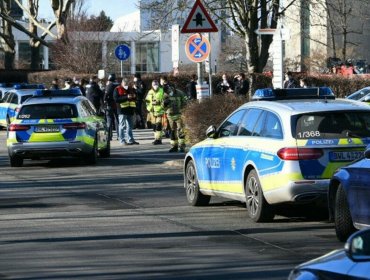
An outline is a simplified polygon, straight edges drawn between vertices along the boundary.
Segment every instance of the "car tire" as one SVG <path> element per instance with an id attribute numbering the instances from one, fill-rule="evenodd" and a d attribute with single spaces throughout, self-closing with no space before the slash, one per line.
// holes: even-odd
<path id="1" fill-rule="evenodd" d="M 259 179 L 256 171 L 252 170 L 248 175 L 246 182 L 245 190 L 246 200 L 246 206 L 248 213 L 249 217 L 255 222 L 267 222 L 272 221 L 275 215 L 274 211 L 272 206 L 268 204 L 264 197 Z"/>
<path id="2" fill-rule="evenodd" d="M 195 166 L 192 160 L 187 163 L 185 170 L 185 187 L 187 200 L 190 205 L 195 206 L 204 206 L 208 205 L 211 197 L 207 195 L 205 195 L 200 192 L 198 180 Z"/>
<path id="3" fill-rule="evenodd" d="M 10 166 L 13 167 L 22 167 L 23 165 L 23 158 L 13 155 L 15 156 L 9 156 L 10 160 Z"/>
<path id="4" fill-rule="evenodd" d="M 110 156 L 110 140 L 108 139 L 107 143 L 107 147 L 103 149 L 99 152 L 100 157 L 105 158 L 109 158 Z"/>
<path id="5" fill-rule="evenodd" d="M 89 154 L 87 155 L 86 160 L 87 164 L 91 164 L 92 165 L 97 163 L 98 153 L 97 141 L 96 137 L 93 144 L 93 148 Z"/>
<path id="6" fill-rule="evenodd" d="M 336 194 L 335 198 L 334 213 L 334 220 L 336 235 L 339 241 L 345 242 L 352 233 L 356 231 L 355 227 L 353 226 L 353 222 L 347 200 L 347 196 L 345 191 L 343 187 L 339 184 Z"/>

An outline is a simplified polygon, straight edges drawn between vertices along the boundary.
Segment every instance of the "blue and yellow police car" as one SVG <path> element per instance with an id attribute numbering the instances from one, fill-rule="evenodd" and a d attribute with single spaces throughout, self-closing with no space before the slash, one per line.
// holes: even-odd
<path id="1" fill-rule="evenodd" d="M 305 88 L 303 89 L 267 89 L 257 90 L 252 101 L 241 106 L 229 116 L 218 128 L 211 126 L 207 131 L 207 139 L 193 146 L 186 155 L 184 163 L 184 185 L 188 202 L 192 205 L 207 205 L 212 195 L 246 202 L 249 217 L 256 222 L 271 221 L 275 215 L 274 206 L 283 203 L 309 203 L 326 199 L 330 178 L 338 168 L 361 157 L 366 146 L 370 141 L 370 108 L 362 103 L 336 99 L 330 88 Z"/>
<path id="2" fill-rule="evenodd" d="M 80 89 L 73 89 L 69 90 L 39 90 L 21 106 L 20 110 L 15 119 L 8 127 L 7 144 L 11 167 L 19 167 L 23 165 L 24 159 L 46 159 L 58 157 L 79 157 L 85 159 L 87 163 L 92 164 L 96 163 L 98 155 L 102 157 L 110 157 L 110 142 L 106 123 L 103 117 L 97 115 L 96 110 L 89 100 L 81 95 Z"/>
<path id="3" fill-rule="evenodd" d="M 44 85 L 40 84 L 16 84 L 12 86 L 14 87 L 8 88 L 4 92 L 4 96 L 0 102 L 0 126 L 5 128 L 9 125 L 11 121 L 13 121 L 22 103 L 29 98 L 35 93 L 37 89 L 44 89 Z"/>

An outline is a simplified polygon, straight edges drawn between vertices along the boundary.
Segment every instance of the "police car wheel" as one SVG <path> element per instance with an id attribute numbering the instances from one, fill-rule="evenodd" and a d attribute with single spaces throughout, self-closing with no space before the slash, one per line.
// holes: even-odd
<path id="1" fill-rule="evenodd" d="M 88 164 L 96 164 L 98 156 L 97 140 L 95 139 L 93 146 L 93 147 L 92 151 L 88 154 L 86 160 Z"/>
<path id="2" fill-rule="evenodd" d="M 274 216 L 275 215 L 271 205 L 268 204 L 264 197 L 258 176 L 255 170 L 252 170 L 249 174 L 247 178 L 245 190 L 246 200 L 246 207 L 248 211 L 248 214 L 251 219 L 256 222 L 267 222 L 273 220 Z"/>
<path id="3" fill-rule="evenodd" d="M 343 242 L 347 240 L 347 239 L 352 233 L 356 231 L 353 225 L 353 222 L 351 216 L 346 194 L 344 188 L 340 185 L 339 185 L 336 193 L 334 211 L 334 219 L 336 235 L 338 239 Z"/>
<path id="4" fill-rule="evenodd" d="M 23 158 L 22 158 L 18 156 L 10 156 L 10 166 L 13 167 L 21 167 L 23 164 Z"/>
<path id="5" fill-rule="evenodd" d="M 193 162 L 194 161 L 189 161 L 186 166 L 185 171 L 185 186 L 187 199 L 190 205 L 195 206 L 204 206 L 208 205 L 211 197 L 207 195 L 202 194 L 199 189 L 199 187 L 195 166 Z"/>
<path id="6" fill-rule="evenodd" d="M 99 153 L 100 157 L 105 158 L 111 157 L 110 156 L 110 140 L 108 139 L 106 148 L 102 149 Z"/>

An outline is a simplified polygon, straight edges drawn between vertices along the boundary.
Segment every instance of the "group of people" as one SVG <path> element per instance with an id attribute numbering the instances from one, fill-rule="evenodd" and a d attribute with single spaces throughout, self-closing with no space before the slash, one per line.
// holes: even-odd
<path id="1" fill-rule="evenodd" d="M 113 138 L 113 129 L 115 126 L 117 133 L 117 139 L 123 145 L 138 145 L 139 143 L 134 139 L 133 130 L 135 124 L 137 128 L 153 127 L 154 132 L 154 139 L 153 144 L 158 145 L 162 144 L 162 138 L 167 130 L 170 138 L 171 147 L 169 152 L 185 152 L 185 139 L 184 126 L 181 116 L 181 111 L 184 107 L 187 99 L 181 91 L 177 91 L 174 85 L 170 84 L 166 76 L 161 76 L 159 80 L 153 80 L 148 91 L 138 72 L 131 79 L 125 78 L 118 84 L 115 74 L 110 74 L 105 85 L 100 82 L 97 76 L 91 76 L 89 83 L 82 83 L 75 79 L 65 79 L 63 89 L 80 88 L 83 95 L 87 97 L 94 106 L 99 114 L 104 112 L 108 127 L 110 140 Z M 60 89 L 58 79 L 53 79 L 51 89 Z M 144 120 L 144 106 L 147 111 L 147 118 Z"/>
<path id="2" fill-rule="evenodd" d="M 298 85 L 296 81 L 293 77 L 292 72 L 288 71 L 285 75 L 285 79 L 283 84 L 283 88 L 306 88 L 308 87 L 306 78 L 303 77 L 299 79 L 299 83 Z"/>
<path id="3" fill-rule="evenodd" d="M 216 93 L 221 94 L 233 93 L 237 95 L 238 96 L 247 96 L 249 91 L 249 86 L 250 86 L 249 82 L 244 73 L 240 73 L 236 75 L 235 75 L 233 80 L 232 82 L 228 79 L 226 74 L 224 74 L 223 73 L 221 82 L 217 84 L 216 91 Z"/>

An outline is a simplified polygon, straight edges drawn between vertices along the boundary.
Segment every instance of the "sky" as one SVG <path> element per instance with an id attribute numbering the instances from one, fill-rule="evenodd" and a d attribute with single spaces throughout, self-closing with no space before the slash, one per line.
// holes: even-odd
<path id="1" fill-rule="evenodd" d="M 129 14 L 137 10 L 136 6 L 139 0 L 85 0 L 86 4 L 85 5 L 86 10 L 89 15 L 98 15 L 103 9 L 108 17 L 109 16 L 112 20 L 116 20 L 119 17 L 124 15 Z M 39 0 L 40 9 L 39 10 L 39 18 L 45 18 L 48 20 L 54 19 L 53 15 L 52 10 L 50 6 L 50 0 Z"/>

